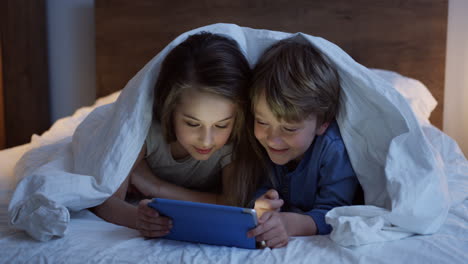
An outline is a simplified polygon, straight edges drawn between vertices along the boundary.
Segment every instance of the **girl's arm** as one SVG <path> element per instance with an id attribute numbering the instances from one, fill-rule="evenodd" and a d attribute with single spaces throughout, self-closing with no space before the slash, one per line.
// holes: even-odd
<path id="1" fill-rule="evenodd" d="M 131 228 L 136 229 L 137 209 L 136 207 L 130 204 L 125 201 L 125 197 L 128 187 L 129 177 L 127 177 L 117 191 L 110 197 L 106 201 L 99 205 L 90 209 L 94 213 L 98 216 L 109 222 L 119 225 L 125 226 Z"/>
<path id="2" fill-rule="evenodd" d="M 142 162 L 145 152 L 146 147 L 144 145 L 137 158 L 130 172 L 130 173 L 115 193 L 104 202 L 96 207 L 89 209 L 98 216 L 109 222 L 138 230 L 140 234 L 146 237 L 160 237 L 169 233 L 172 227 L 172 223 L 169 218 L 162 216 L 155 210 L 146 205 L 152 200 L 144 200 L 140 201 L 138 207 L 126 202 L 125 199 L 128 188 L 131 175 L 133 170 Z"/>
<path id="3" fill-rule="evenodd" d="M 136 165 L 140 163 L 144 156 L 145 152 L 145 146 L 143 146 L 129 174 L 115 193 L 105 201 L 101 204 L 97 206 L 89 209 L 98 216 L 109 222 L 131 228 L 136 228 L 137 211 L 136 207 L 126 202 L 125 199 L 129 184 L 131 172 L 135 169 Z"/>
<path id="4" fill-rule="evenodd" d="M 196 191 L 173 184 L 163 180 L 154 175 L 151 169 L 144 158 L 135 169 L 131 177 L 131 183 L 144 195 L 148 197 L 155 197 L 179 200 L 217 204 L 225 204 L 226 200 L 223 194 L 219 194 L 213 193 Z M 222 175 L 223 180 L 221 182 L 226 183 L 226 177 L 229 177 L 233 172 L 233 165 L 229 164 L 223 168 Z"/>

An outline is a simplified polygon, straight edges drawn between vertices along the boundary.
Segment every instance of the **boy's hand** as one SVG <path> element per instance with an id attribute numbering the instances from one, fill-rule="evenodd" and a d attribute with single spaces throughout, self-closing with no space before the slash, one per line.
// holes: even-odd
<path id="1" fill-rule="evenodd" d="M 277 191 L 273 189 L 270 189 L 264 194 L 255 201 L 255 203 L 254 208 L 257 213 L 257 218 L 261 218 L 264 213 L 270 211 L 274 211 L 279 212 L 281 207 L 284 203 L 284 201 L 283 200 L 279 198 L 279 195 Z"/>
<path id="2" fill-rule="evenodd" d="M 289 238 L 288 234 L 286 230 L 285 224 L 280 212 L 272 211 L 268 211 L 263 214 L 259 219 L 259 225 L 255 228 L 249 231 L 247 234 L 248 237 L 256 237 L 256 241 L 265 241 L 267 247 L 274 248 L 278 248 L 286 246 L 288 243 Z"/>
<path id="3" fill-rule="evenodd" d="M 152 200 L 146 199 L 140 201 L 138 207 L 137 220 L 136 225 L 136 229 L 139 230 L 140 234 L 145 237 L 161 237 L 167 235 L 172 227 L 172 221 L 167 217 L 162 216 L 154 209 L 149 207 L 148 204 Z"/>

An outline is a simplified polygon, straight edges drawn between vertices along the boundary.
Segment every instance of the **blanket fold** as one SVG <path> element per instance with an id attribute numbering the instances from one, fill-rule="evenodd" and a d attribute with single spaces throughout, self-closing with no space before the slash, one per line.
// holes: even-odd
<path id="1" fill-rule="evenodd" d="M 339 207 L 332 210 L 325 216 L 333 228 L 330 238 L 345 247 L 397 239 L 414 234 L 430 234 L 436 232 L 446 218 L 450 204 L 444 163 L 438 151 L 431 146 L 408 103 L 390 84 L 372 71 L 356 62 L 340 48 L 324 39 L 300 33 L 294 34 L 264 30 L 257 30 L 230 24 L 214 24 L 187 32 L 179 36 L 149 62 L 125 87 L 116 102 L 95 109 L 67 136 L 63 135 L 31 150 L 18 162 L 15 172 L 19 182 L 9 206 L 10 223 L 13 227 L 24 230 L 34 238 L 45 241 L 52 237 L 65 235 L 67 225 L 70 220 L 68 211 L 77 211 L 98 205 L 114 193 L 127 176 L 143 144 L 149 129 L 152 117 L 153 90 L 162 60 L 170 50 L 191 35 L 203 31 L 225 35 L 237 41 L 252 67 L 266 48 L 280 39 L 294 36 L 310 43 L 327 55 L 338 70 L 343 90 L 339 115 L 337 119 L 350 159 L 365 193 L 366 206 Z"/>

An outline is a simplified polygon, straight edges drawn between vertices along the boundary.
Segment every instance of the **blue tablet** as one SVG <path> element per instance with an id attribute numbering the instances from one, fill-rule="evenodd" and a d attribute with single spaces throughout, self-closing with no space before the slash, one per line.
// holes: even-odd
<path id="1" fill-rule="evenodd" d="M 255 238 L 247 238 L 247 232 L 257 226 L 257 217 L 254 209 L 210 204 L 175 200 L 155 198 L 147 205 L 157 210 L 161 214 L 171 218 L 173 222 L 173 226 L 169 234 L 163 238 L 200 243 L 253 249 L 257 248 Z"/>

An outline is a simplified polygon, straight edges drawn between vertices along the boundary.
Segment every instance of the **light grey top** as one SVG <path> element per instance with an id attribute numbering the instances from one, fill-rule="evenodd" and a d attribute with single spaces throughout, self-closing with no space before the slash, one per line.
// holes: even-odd
<path id="1" fill-rule="evenodd" d="M 146 159 L 150 167 L 155 175 L 169 182 L 188 188 L 207 191 L 220 186 L 221 180 L 221 172 L 222 168 L 231 162 L 232 145 L 226 145 L 211 155 L 209 159 L 201 161 L 194 159 L 191 155 L 181 160 L 174 160 L 171 153 L 169 144 L 164 139 L 159 122 L 153 121 L 146 139 L 147 152 Z"/>

